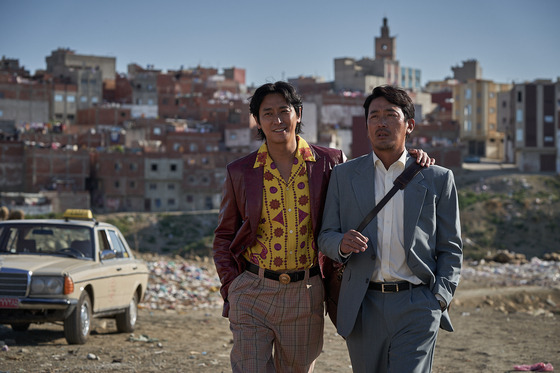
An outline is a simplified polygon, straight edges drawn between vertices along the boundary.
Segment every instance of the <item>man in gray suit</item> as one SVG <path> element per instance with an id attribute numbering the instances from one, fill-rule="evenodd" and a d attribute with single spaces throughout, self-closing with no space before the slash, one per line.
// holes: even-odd
<path id="1" fill-rule="evenodd" d="M 408 372 L 423 373 L 431 371 L 435 346 L 439 327 L 449 331 L 453 330 L 447 310 L 458 284 L 462 262 L 462 245 L 457 193 L 453 175 L 450 170 L 437 166 L 422 169 L 403 190 L 399 190 L 361 233 L 355 230 L 362 220 L 392 187 L 397 176 L 413 161 L 406 152 L 405 141 L 414 128 L 414 105 L 405 90 L 390 86 L 382 86 L 374 89 L 364 104 L 368 135 L 374 152 L 335 167 L 332 172 L 327 194 L 322 227 L 318 240 L 319 249 L 326 255 L 336 261 L 345 263 L 338 308 L 337 328 L 340 335 L 345 336 L 354 372 Z"/>

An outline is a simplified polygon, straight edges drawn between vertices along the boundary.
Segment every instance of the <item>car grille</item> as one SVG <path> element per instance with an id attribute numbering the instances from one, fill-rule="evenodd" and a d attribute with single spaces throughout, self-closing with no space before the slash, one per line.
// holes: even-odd
<path id="1" fill-rule="evenodd" d="M 27 291 L 29 280 L 29 274 L 27 271 L 13 270 L 2 268 L 0 271 L 0 296 L 13 296 L 11 297 L 25 296 L 27 295 Z"/>

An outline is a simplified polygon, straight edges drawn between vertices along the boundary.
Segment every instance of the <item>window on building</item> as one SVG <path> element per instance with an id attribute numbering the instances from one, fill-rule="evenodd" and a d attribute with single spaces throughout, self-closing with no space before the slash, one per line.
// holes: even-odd
<path id="1" fill-rule="evenodd" d="M 129 166 L 129 170 L 132 171 L 136 171 L 138 169 L 138 165 L 135 163 L 130 163 Z"/>
<path id="2" fill-rule="evenodd" d="M 96 83 L 96 79 L 91 79 L 90 82 L 91 85 L 95 85 Z"/>
<path id="3" fill-rule="evenodd" d="M 522 101 L 522 93 L 523 92 L 519 91 L 517 93 L 517 102 L 521 103 Z"/>
<path id="4" fill-rule="evenodd" d="M 82 103 L 86 103 L 87 101 L 87 96 L 82 96 L 81 95 L 80 100 Z"/>
<path id="5" fill-rule="evenodd" d="M 96 103 L 98 103 L 98 98 L 97 96 L 93 96 L 91 100 L 91 102 L 95 104 Z"/>
<path id="6" fill-rule="evenodd" d="M 468 89 L 465 89 L 465 99 L 470 100 L 472 96 L 472 92 L 470 88 L 466 88 Z"/>
<path id="7" fill-rule="evenodd" d="M 117 171 L 121 170 L 122 166 L 120 162 L 115 162 L 114 167 L 115 171 Z"/>
<path id="8" fill-rule="evenodd" d="M 56 101 L 54 102 L 62 102 L 63 100 L 63 95 L 59 94 L 55 94 L 54 100 Z"/>
<path id="9" fill-rule="evenodd" d="M 168 206 L 174 206 L 175 204 L 175 199 L 173 198 L 169 198 L 167 202 Z"/>
<path id="10" fill-rule="evenodd" d="M 68 95 L 67 98 L 67 102 L 72 103 L 74 103 L 76 98 L 75 95 Z"/>
<path id="11" fill-rule="evenodd" d="M 191 143 L 189 146 L 190 151 L 193 152 L 197 152 L 198 150 L 198 145 L 195 143 Z"/>
<path id="12" fill-rule="evenodd" d="M 194 199 L 192 195 L 188 195 L 186 196 L 186 200 L 188 203 L 192 203 Z"/>
<path id="13" fill-rule="evenodd" d="M 545 123 L 553 123 L 554 121 L 554 117 L 551 115 L 545 115 L 544 120 Z"/>
<path id="14" fill-rule="evenodd" d="M 149 185 L 149 189 L 152 190 L 157 190 L 157 184 L 153 183 L 150 183 Z"/>
<path id="15" fill-rule="evenodd" d="M 157 197 L 154 201 L 155 206 L 159 208 L 161 207 L 161 200 L 158 198 Z"/>
<path id="16" fill-rule="evenodd" d="M 136 183 L 135 181 L 131 181 L 129 182 L 129 186 L 131 189 L 135 189 L 136 187 Z"/>
<path id="17" fill-rule="evenodd" d="M 170 183 L 167 187 L 168 187 L 168 190 L 175 190 L 175 184 Z"/>
<path id="18" fill-rule="evenodd" d="M 147 105 L 148 104 L 149 105 L 153 105 L 154 103 L 155 102 L 151 99 L 148 99 Z"/>
<path id="19" fill-rule="evenodd" d="M 156 135 L 161 135 L 161 129 L 158 127 L 154 127 L 153 132 Z"/>
<path id="20" fill-rule="evenodd" d="M 120 186 L 120 182 L 119 181 L 115 181 L 114 185 L 117 190 Z"/>
<path id="21" fill-rule="evenodd" d="M 517 109 L 516 114 L 516 122 L 518 123 L 522 123 L 523 121 L 523 110 L 521 109 Z"/>
<path id="22" fill-rule="evenodd" d="M 171 164 L 170 165 L 170 171 L 172 172 L 176 172 L 177 170 L 177 164 L 173 163 Z"/>
<path id="23" fill-rule="evenodd" d="M 152 163 L 151 166 L 151 171 L 157 171 L 158 169 L 158 165 L 156 163 Z"/>

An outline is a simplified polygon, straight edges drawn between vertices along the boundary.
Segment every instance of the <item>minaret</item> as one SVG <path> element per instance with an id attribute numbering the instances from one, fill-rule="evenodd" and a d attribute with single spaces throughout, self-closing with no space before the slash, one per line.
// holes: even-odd
<path id="1" fill-rule="evenodd" d="M 375 37 L 375 60 L 381 59 L 396 60 L 396 42 L 395 37 L 389 37 L 389 28 L 387 24 L 387 19 L 385 16 L 383 19 L 383 25 L 381 28 L 381 37 Z"/>

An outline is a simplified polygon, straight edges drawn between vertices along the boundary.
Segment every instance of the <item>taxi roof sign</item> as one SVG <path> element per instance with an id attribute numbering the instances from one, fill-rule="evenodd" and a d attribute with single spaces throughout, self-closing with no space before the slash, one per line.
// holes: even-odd
<path id="1" fill-rule="evenodd" d="M 63 218 L 67 220 L 71 219 L 78 220 L 90 220 L 90 221 L 94 220 L 93 217 L 92 211 L 88 209 L 68 209 L 63 213 Z"/>

